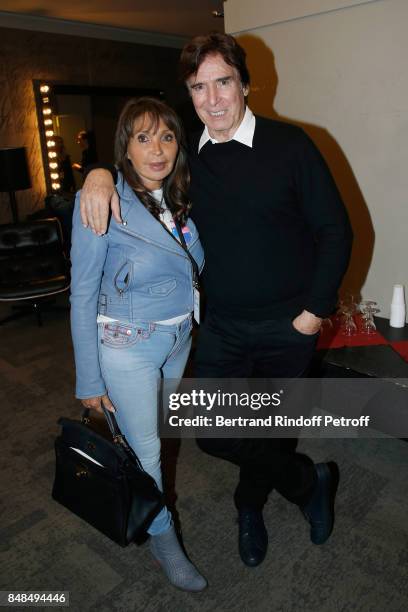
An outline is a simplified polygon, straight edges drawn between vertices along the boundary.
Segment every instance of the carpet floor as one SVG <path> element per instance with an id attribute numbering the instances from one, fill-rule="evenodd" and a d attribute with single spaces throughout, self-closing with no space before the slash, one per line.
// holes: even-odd
<path id="1" fill-rule="evenodd" d="M 208 580 L 210 588 L 199 594 L 188 594 L 172 588 L 154 564 L 146 545 L 121 548 L 53 501 L 50 494 L 54 475 L 54 440 L 58 432 L 57 419 L 61 416 L 78 417 L 81 405 L 73 398 L 74 374 L 68 312 L 46 312 L 44 327 L 38 328 L 33 317 L 0 326 L 0 399 L 1 411 L 0 500 L 1 516 L 0 539 L 0 590 L 49 590 L 70 592 L 70 609 L 76 612 L 89 611 L 184 612 L 195 611 L 352 612 L 405 612 L 408 608 L 408 447 L 406 442 L 389 439 L 330 439 L 300 440 L 299 449 L 311 455 L 315 461 L 336 460 L 340 467 L 341 479 L 337 497 L 335 529 L 329 541 L 321 548 L 310 543 L 307 525 L 298 510 L 275 493 L 271 495 L 265 510 L 265 520 L 269 533 L 269 548 L 264 564 L 254 569 L 246 568 L 239 559 L 237 548 L 237 529 L 232 496 L 237 476 L 236 467 L 202 454 L 192 440 L 183 440 L 179 449 L 172 443 L 166 444 L 165 461 L 170 475 L 175 473 L 176 507 L 181 522 L 185 546 L 191 558 Z M 0 316 L 7 314 L 2 306 Z"/>

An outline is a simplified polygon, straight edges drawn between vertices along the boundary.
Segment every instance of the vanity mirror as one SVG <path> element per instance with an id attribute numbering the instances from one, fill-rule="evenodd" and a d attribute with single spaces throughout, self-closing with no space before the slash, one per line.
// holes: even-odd
<path id="1" fill-rule="evenodd" d="M 35 95 L 45 177 L 48 195 L 63 192 L 74 192 L 81 187 L 84 166 L 97 161 L 104 164 L 113 164 L 113 144 L 116 122 L 122 107 L 129 98 L 147 95 L 162 98 L 165 94 L 159 90 L 135 88 L 96 87 L 84 85 L 75 85 L 35 80 L 33 83 Z"/>

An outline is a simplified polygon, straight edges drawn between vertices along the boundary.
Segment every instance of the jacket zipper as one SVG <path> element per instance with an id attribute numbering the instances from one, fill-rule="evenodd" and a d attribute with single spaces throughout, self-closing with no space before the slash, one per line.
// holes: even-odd
<path id="1" fill-rule="evenodd" d="M 126 230 L 122 224 L 121 227 L 121 231 L 135 237 L 148 243 L 152 245 L 167 251 L 175 254 L 184 258 L 189 259 L 187 255 L 183 255 L 175 250 L 174 251 L 166 247 L 157 245 L 158 244 L 138 234 L 127 229 Z M 184 250 L 178 240 L 177 243 L 184 252 Z M 191 246 L 192 246 L 198 241 L 197 237 Z M 175 239 L 170 232 L 168 232 L 173 239 Z M 190 264 L 191 266 L 191 261 Z"/>

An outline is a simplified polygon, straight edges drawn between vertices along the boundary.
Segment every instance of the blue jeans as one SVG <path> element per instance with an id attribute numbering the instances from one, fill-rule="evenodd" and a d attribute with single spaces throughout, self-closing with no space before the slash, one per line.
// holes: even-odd
<path id="1" fill-rule="evenodd" d="M 166 386 L 166 393 L 174 392 L 183 373 L 191 346 L 191 332 L 192 322 L 190 317 L 177 325 L 162 325 L 148 322 L 120 323 L 98 323 L 98 342 L 100 366 L 109 397 L 116 409 L 116 418 L 121 431 L 137 455 L 145 471 L 153 477 L 159 488 L 163 491 L 160 457 L 160 439 L 158 435 L 158 394 L 159 384 L 162 379 L 171 379 Z M 167 530 L 171 523 L 171 514 L 165 506 L 151 524 L 148 530 L 149 535 L 156 535 Z"/>

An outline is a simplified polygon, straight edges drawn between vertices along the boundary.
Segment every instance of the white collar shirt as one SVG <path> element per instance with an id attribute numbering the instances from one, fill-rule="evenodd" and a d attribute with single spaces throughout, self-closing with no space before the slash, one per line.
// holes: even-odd
<path id="1" fill-rule="evenodd" d="M 252 148 L 256 120 L 254 115 L 247 105 L 244 116 L 240 125 L 230 140 L 235 140 L 251 148 Z M 198 145 L 198 153 L 209 140 L 214 144 L 218 144 L 220 142 L 210 136 L 206 125 L 205 126 Z"/>

